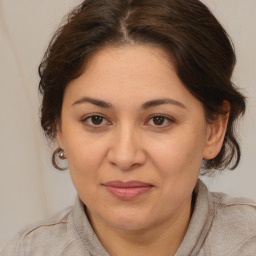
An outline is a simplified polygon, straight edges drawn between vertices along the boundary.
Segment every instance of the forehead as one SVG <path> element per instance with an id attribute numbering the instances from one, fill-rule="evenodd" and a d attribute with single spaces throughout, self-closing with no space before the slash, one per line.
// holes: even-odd
<path id="1" fill-rule="evenodd" d="M 70 99 L 75 100 L 80 97 L 95 97 L 114 103 L 118 101 L 120 103 L 126 102 L 147 101 L 156 98 L 161 98 L 170 97 L 180 101 L 195 101 L 194 96 L 186 89 L 177 75 L 171 57 L 163 50 L 157 47 L 136 45 L 137 46 L 126 45 L 119 47 L 106 47 L 99 51 L 90 58 L 82 75 L 78 78 L 70 82 L 67 87 L 65 95 Z"/>
<path id="2" fill-rule="evenodd" d="M 115 77 L 119 78 L 118 76 L 119 72 L 121 72 L 123 80 L 128 77 L 134 78 L 139 77 L 142 81 L 144 74 L 150 74 L 153 76 L 159 75 L 163 75 L 163 73 L 169 73 L 171 69 L 173 72 L 175 68 L 171 59 L 167 53 L 163 49 L 159 47 L 146 45 L 133 45 L 125 44 L 125 45 L 114 47 L 109 46 L 102 49 L 97 52 L 89 59 L 83 74 L 86 76 L 90 76 L 94 73 L 101 74 L 97 79 L 109 79 L 114 78 L 111 74 L 115 73 Z"/>

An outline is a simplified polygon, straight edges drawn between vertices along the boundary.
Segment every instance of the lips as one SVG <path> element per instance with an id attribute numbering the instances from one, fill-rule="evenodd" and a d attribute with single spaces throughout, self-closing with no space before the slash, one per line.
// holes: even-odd
<path id="1" fill-rule="evenodd" d="M 115 197 L 122 200 L 130 200 L 135 199 L 148 192 L 154 187 L 152 184 L 142 182 L 138 181 L 130 181 L 126 182 L 118 181 L 112 181 L 110 182 L 104 183 L 103 185 L 106 189 L 109 192 Z"/>

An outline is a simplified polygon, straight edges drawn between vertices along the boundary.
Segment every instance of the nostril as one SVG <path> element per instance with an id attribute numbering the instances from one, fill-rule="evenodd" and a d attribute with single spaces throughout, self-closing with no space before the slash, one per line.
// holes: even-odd
<path id="1" fill-rule="evenodd" d="M 115 151 L 113 150 L 109 152 L 107 158 L 110 164 L 113 166 L 117 167 L 121 170 L 132 170 L 144 164 L 145 162 L 146 157 L 145 157 L 143 152 L 141 152 L 138 150 L 128 153 L 127 151 L 126 155 L 124 152 L 123 154 L 119 151 Z"/>
<path id="2" fill-rule="evenodd" d="M 122 125 L 113 135 L 107 154 L 107 159 L 111 165 L 118 167 L 121 170 L 132 170 L 137 167 L 144 164 L 146 158 L 142 141 L 139 138 L 137 131 L 133 127 Z"/>

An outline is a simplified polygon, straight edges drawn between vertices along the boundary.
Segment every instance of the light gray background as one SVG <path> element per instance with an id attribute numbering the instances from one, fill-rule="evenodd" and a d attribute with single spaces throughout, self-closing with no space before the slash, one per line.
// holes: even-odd
<path id="1" fill-rule="evenodd" d="M 37 89 L 38 82 L 37 67 L 47 46 L 49 40 L 64 14 L 71 8 L 82 1 L 75 0 L 0 0 L 0 86 L 1 90 L 0 97 L 1 128 L 0 139 L 1 143 L 0 154 L 0 206 L 0 248 L 25 225 L 48 216 L 68 205 L 73 201 L 75 194 L 68 172 L 62 173 L 51 167 L 50 158 L 52 148 L 48 146 L 40 130 L 38 114 L 39 100 Z M 248 97 L 248 110 L 240 125 L 240 133 L 243 156 L 240 166 L 233 172 L 229 172 L 206 181 L 211 190 L 225 192 L 232 195 L 250 197 L 256 199 L 256 169 L 254 164 L 256 157 L 256 84 L 256 33 L 255 29 L 256 19 L 256 0 L 203 0 L 216 15 L 232 37 L 235 44 L 238 61 L 233 79 L 243 90 Z"/>

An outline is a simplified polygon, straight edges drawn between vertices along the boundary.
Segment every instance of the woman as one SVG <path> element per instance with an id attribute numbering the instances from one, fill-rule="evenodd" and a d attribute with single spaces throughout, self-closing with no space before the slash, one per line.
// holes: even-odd
<path id="1" fill-rule="evenodd" d="M 24 229 L 2 255 L 119 255 L 256 255 L 256 204 L 249 200 L 233 198 L 223 194 L 209 193 L 206 187 L 198 178 L 201 168 L 205 174 L 227 168 L 234 169 L 240 161 L 240 148 L 234 132 L 234 123 L 245 110 L 245 99 L 230 81 L 235 63 L 234 50 L 227 34 L 208 9 L 199 0 L 86 0 L 69 15 L 66 23 L 55 33 L 39 69 L 41 79 L 39 87 L 42 94 L 41 123 L 46 134 L 52 141 L 57 140 L 58 146 L 53 155 L 53 165 L 59 169 L 65 169 L 62 160 L 66 159 L 73 183 L 78 193 L 78 197 L 74 205 L 53 217 Z"/>

